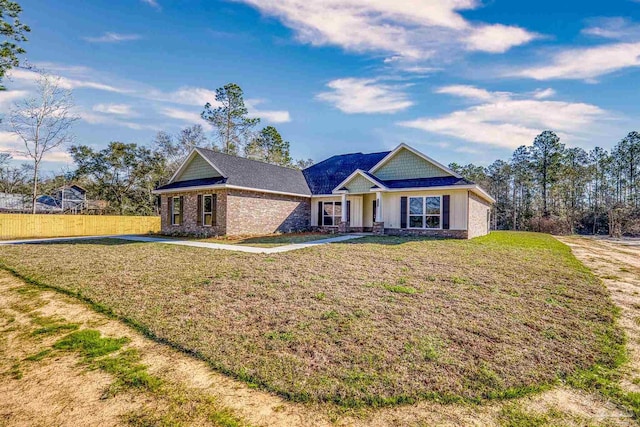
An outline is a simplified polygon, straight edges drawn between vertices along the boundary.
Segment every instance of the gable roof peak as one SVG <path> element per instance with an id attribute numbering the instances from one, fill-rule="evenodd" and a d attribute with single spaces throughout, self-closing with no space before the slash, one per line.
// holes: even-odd
<path id="1" fill-rule="evenodd" d="M 386 156 L 370 169 L 368 171 L 373 174 L 391 159 L 400 151 L 404 149 L 409 151 L 415 155 L 423 159 L 439 168 L 445 172 L 457 178 L 462 178 L 462 176 L 457 173 L 446 166 L 438 162 L 437 161 L 405 143 L 401 143 L 395 148 Z"/>

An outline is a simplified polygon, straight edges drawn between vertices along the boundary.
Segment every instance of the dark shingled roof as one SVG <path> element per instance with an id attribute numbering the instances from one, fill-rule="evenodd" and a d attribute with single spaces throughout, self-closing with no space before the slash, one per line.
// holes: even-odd
<path id="1" fill-rule="evenodd" d="M 273 165 L 263 162 L 217 152 L 212 150 L 199 148 L 199 152 L 218 168 L 225 178 L 219 177 L 173 182 L 158 188 L 158 190 L 177 189 L 192 187 L 225 184 L 270 191 L 282 192 L 307 195 L 331 194 L 332 190 L 359 168 L 366 175 L 381 183 L 390 189 L 409 188 L 420 188 L 463 185 L 470 185 L 475 184 L 467 179 L 452 176 L 384 181 L 378 179 L 368 171 L 390 153 L 390 151 L 366 154 L 357 153 L 337 155 L 300 171 L 300 170 Z M 376 187 L 372 182 L 372 188 Z"/>
<path id="2" fill-rule="evenodd" d="M 306 195 L 311 195 L 310 191 L 302 171 L 270 164 L 263 162 L 217 152 L 207 149 L 199 148 L 198 151 L 219 169 L 227 179 L 225 184 L 271 191 L 282 192 Z"/>
<path id="3" fill-rule="evenodd" d="M 468 185 L 472 185 L 475 183 L 464 178 L 460 178 L 452 176 L 447 176 L 443 177 L 436 177 L 412 179 L 395 180 L 379 181 L 382 183 L 388 188 L 392 189 L 403 188 L 417 188 L 436 187 L 445 186 Z"/>
<path id="4" fill-rule="evenodd" d="M 197 179 L 174 182 L 157 188 L 159 190 L 173 189 L 177 189 L 191 187 L 206 186 L 225 183 L 226 179 L 222 177 L 217 177 L 213 178 Z"/>
<path id="5" fill-rule="evenodd" d="M 307 168 L 302 171 L 310 189 L 312 194 L 331 194 L 332 190 L 356 170 L 359 169 L 366 171 L 370 169 L 374 166 L 391 152 L 387 152 L 369 153 L 371 154 L 356 153 L 341 155 L 337 155 Z"/>

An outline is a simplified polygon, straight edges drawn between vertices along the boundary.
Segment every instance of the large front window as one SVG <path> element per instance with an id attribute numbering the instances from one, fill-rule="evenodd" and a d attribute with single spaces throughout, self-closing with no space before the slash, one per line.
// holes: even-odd
<path id="1" fill-rule="evenodd" d="M 182 221 L 181 214 L 181 198 L 179 197 L 173 197 L 172 200 L 172 212 L 171 221 L 172 225 L 180 225 Z"/>
<path id="2" fill-rule="evenodd" d="M 441 196 L 430 196 L 428 197 L 409 197 L 409 204 L 408 217 L 409 228 L 418 228 L 437 229 L 441 228 Z"/>
<path id="3" fill-rule="evenodd" d="M 323 219 L 322 224 L 325 226 L 337 226 L 341 223 L 342 210 L 342 206 L 341 202 L 323 202 L 323 210 L 322 208 Z"/>

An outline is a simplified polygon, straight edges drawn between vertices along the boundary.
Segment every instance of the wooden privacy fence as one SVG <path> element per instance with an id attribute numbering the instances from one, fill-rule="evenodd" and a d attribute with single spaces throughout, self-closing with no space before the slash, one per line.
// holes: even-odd
<path id="1" fill-rule="evenodd" d="M 59 237 L 128 234 L 144 234 L 161 232 L 160 217 L 140 216 L 112 216 L 90 215 L 12 214 L 0 214 L 0 239 Z"/>

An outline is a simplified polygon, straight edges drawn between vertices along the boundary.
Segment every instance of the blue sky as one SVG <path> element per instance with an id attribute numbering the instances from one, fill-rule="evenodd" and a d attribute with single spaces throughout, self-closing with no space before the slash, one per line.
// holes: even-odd
<path id="1" fill-rule="evenodd" d="M 204 122 L 198 117 L 204 103 L 213 100 L 214 89 L 232 81 L 241 85 L 251 113 L 262 118 L 262 125 L 273 124 L 291 144 L 293 157 L 320 160 L 337 153 L 383 151 L 405 142 L 446 164 L 451 162 L 487 164 L 498 158 L 507 158 L 518 145 L 530 144 L 536 134 L 548 128 L 556 131 L 567 145 L 589 149 L 599 145 L 609 149 L 640 123 L 640 2 L 631 0 L 593 1 L 364 0 L 133 0 L 51 1 L 21 0 L 24 22 L 32 26 L 26 57 L 30 63 L 62 77 L 64 86 L 72 88 L 80 120 L 75 127 L 76 142 L 100 148 L 115 140 L 149 145 L 157 130 L 176 132 L 187 125 Z M 0 94 L 0 113 L 6 113 L 14 101 L 28 95 L 33 88 L 34 74 L 17 69 L 5 83 L 9 90 Z M 4 128 L 0 132 L 0 150 L 10 151 L 20 160 L 20 146 Z M 64 149 L 51 154 L 45 167 L 57 171 L 70 161 Z"/>

